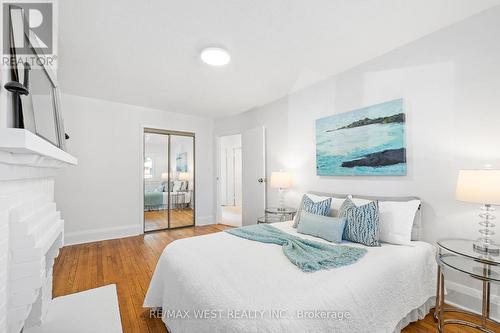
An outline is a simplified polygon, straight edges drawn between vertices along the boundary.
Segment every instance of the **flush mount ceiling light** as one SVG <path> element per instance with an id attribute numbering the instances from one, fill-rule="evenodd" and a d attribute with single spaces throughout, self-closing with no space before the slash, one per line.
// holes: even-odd
<path id="1" fill-rule="evenodd" d="M 213 66 L 223 66 L 229 63 L 231 59 L 230 55 L 229 54 L 225 49 L 218 47 L 209 47 L 202 50 L 200 56 L 202 61 L 207 64 Z"/>

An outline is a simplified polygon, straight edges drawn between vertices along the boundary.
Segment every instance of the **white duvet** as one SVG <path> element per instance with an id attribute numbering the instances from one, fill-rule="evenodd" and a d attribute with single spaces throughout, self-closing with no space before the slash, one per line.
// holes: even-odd
<path id="1" fill-rule="evenodd" d="M 226 332 L 231 333 L 246 332 L 294 332 L 334 333 L 393 332 L 400 320 L 413 310 L 418 308 L 435 295 L 436 270 L 434 246 L 423 242 L 413 242 L 408 246 L 384 244 L 380 247 L 367 247 L 368 253 L 353 265 L 306 274 L 289 262 L 278 245 L 256 242 L 221 232 L 213 234 L 177 240 L 167 246 L 159 260 L 144 302 L 144 307 L 162 307 L 164 321 L 171 333 L 194 332 Z M 291 221 L 273 224 L 282 230 L 301 237 L 322 241 L 316 238 L 298 234 L 291 226 Z M 363 245 L 349 243 L 348 245 L 363 247 Z"/>

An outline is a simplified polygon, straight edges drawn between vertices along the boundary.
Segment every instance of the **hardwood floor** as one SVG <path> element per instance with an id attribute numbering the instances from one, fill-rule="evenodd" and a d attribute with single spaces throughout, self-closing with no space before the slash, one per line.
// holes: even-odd
<path id="1" fill-rule="evenodd" d="M 138 236 L 64 247 L 56 260 L 53 277 L 53 296 L 56 297 L 90 289 L 113 283 L 117 285 L 118 297 L 122 324 L 124 333 L 137 332 L 167 332 L 160 319 L 150 319 L 148 310 L 143 308 L 142 304 L 153 272 L 159 257 L 166 245 L 176 239 L 217 232 L 230 227 L 222 225 L 211 225 L 156 232 Z M 437 331 L 430 313 L 426 318 L 405 328 L 402 332 L 407 333 L 433 333 Z M 473 333 L 478 331 L 458 326 L 450 325 L 445 328 L 445 333 Z M 491 328 L 495 331 L 500 332 L 500 326 Z M 454 315 L 454 318 L 467 318 L 462 315 Z"/>
<path id="2" fill-rule="evenodd" d="M 144 216 L 145 230 L 150 231 L 168 228 L 168 210 L 160 210 L 158 211 L 148 211 L 144 212 Z M 193 210 L 190 208 L 181 208 L 179 209 L 173 209 L 170 211 L 171 217 L 170 225 L 172 229 L 178 227 L 188 226 L 193 224 Z"/>

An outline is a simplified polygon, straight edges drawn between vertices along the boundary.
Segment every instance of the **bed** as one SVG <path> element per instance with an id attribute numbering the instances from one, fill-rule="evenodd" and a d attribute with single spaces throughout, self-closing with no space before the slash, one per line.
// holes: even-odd
<path id="1" fill-rule="evenodd" d="M 226 332 L 231 333 L 246 332 L 340 332 L 345 333 L 376 332 L 398 332 L 409 323 L 423 318 L 434 304 L 436 278 L 435 247 L 422 241 L 413 241 L 407 246 L 384 244 L 380 247 L 367 247 L 346 241 L 346 245 L 367 248 L 367 254 L 353 265 L 310 273 L 303 273 L 284 256 L 280 246 L 252 241 L 222 232 L 213 234 L 177 240 L 167 246 L 160 258 L 144 302 L 145 307 L 162 307 L 163 321 L 171 333 L 192 332 Z M 292 226 L 292 221 L 272 224 L 281 230 L 297 236 L 322 242 L 327 242 L 317 238 L 300 234 Z"/>
<path id="2" fill-rule="evenodd" d="M 154 191 L 145 192 L 144 197 L 144 210 L 147 211 L 155 210 L 168 209 L 168 207 L 174 208 L 178 208 L 188 206 L 191 204 L 191 191 L 176 191 L 170 192 L 170 207 L 168 204 L 168 192 Z"/>

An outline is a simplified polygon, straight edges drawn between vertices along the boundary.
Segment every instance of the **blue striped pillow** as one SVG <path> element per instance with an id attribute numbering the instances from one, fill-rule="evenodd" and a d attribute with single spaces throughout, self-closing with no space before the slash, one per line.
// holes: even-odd
<path id="1" fill-rule="evenodd" d="M 332 202 L 332 197 L 322 201 L 315 202 L 305 194 L 302 199 L 302 201 L 299 210 L 296 215 L 293 226 L 296 229 L 300 221 L 301 213 L 303 211 L 313 214 L 325 216 L 329 216 L 331 204 Z"/>
<path id="2" fill-rule="evenodd" d="M 339 217 L 345 217 L 347 221 L 344 230 L 343 239 L 369 246 L 380 246 L 379 239 L 379 214 L 378 203 L 375 201 L 369 203 L 358 207 L 348 198 L 347 198 L 339 209 Z"/>

